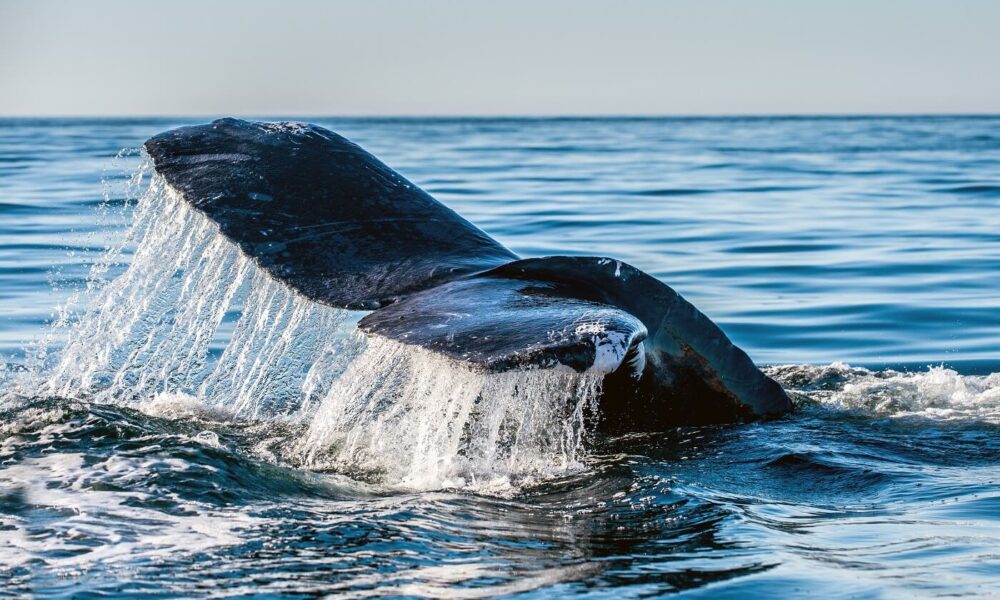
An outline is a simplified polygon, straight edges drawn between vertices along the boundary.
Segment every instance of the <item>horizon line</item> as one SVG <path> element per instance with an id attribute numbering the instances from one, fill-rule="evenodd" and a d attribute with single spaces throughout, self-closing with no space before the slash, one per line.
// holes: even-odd
<path id="1" fill-rule="evenodd" d="M 739 119 L 794 118 L 880 118 L 965 117 L 971 118 L 1000 117 L 1000 112 L 953 112 L 915 111 L 911 112 L 818 112 L 732 113 L 510 113 L 472 113 L 468 114 L 454 113 L 374 113 L 368 114 L 278 113 L 254 113 L 246 112 L 224 113 L 187 113 L 175 114 L 165 113 L 107 114 L 0 114 L 0 120 L 25 120 L 96 119 L 115 120 L 138 119 L 213 119 L 229 117 L 248 119 L 263 118 L 277 119 L 294 118 L 349 119 L 395 119 L 404 120 L 425 119 L 458 120 L 462 119 L 525 120 L 564 119 L 568 120 L 601 119 L 716 119 L 724 118 Z"/>

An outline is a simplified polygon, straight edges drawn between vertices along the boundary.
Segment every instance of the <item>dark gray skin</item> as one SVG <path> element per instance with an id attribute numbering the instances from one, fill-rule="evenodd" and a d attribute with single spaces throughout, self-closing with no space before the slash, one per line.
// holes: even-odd
<path id="1" fill-rule="evenodd" d="M 153 137 L 144 144 L 158 172 L 189 204 L 216 222 L 221 232 L 268 273 L 313 301 L 347 309 L 375 310 L 358 323 L 364 332 L 424 348 L 486 371 L 560 367 L 603 374 L 600 424 L 605 431 L 657 431 L 674 425 L 730 422 L 778 415 L 791 409 L 789 398 L 709 319 L 664 283 L 629 265 L 601 257 L 553 257 L 522 259 L 353 143 L 332 132 L 313 125 L 273 124 L 224 119 L 205 125 L 180 128 Z"/>
<path id="2" fill-rule="evenodd" d="M 497 266 L 519 258 L 489 236 L 350 141 L 324 128 L 221 119 L 208 125 L 180 128 L 151 137 L 143 146 L 154 161 L 156 171 L 192 205 L 218 223 L 220 231 L 273 276 L 313 300 L 350 309 L 375 309 L 411 292 L 467 274 Z"/>

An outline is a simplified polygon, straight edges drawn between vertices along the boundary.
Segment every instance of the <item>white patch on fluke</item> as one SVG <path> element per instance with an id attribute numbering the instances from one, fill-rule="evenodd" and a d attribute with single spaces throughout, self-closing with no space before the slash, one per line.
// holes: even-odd
<path id="1" fill-rule="evenodd" d="M 597 320 L 582 322 L 577 325 L 574 332 L 576 336 L 591 336 L 595 349 L 595 357 L 594 362 L 586 372 L 597 375 L 604 375 L 612 373 L 620 367 L 627 354 L 634 336 L 616 331 L 608 331 L 606 325 Z M 641 364 L 632 364 L 633 368 L 637 367 L 640 374 L 645 365 L 644 353 L 641 353 Z M 632 361 L 640 360 L 640 355 Z"/>

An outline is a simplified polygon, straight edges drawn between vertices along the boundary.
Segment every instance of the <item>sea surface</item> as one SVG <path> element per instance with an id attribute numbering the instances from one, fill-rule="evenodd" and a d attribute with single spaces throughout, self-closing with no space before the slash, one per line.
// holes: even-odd
<path id="1" fill-rule="evenodd" d="M 482 597 L 499 595 L 616 597 L 819 598 L 987 597 L 1000 595 L 1000 117 L 385 119 L 297 117 L 332 129 L 357 142 L 523 257 L 564 254 L 611 255 L 651 273 L 693 301 L 790 392 L 797 410 L 776 421 L 612 437 L 593 433 L 595 382 L 563 373 L 475 374 L 433 355 L 366 338 L 353 331 L 358 315 L 313 305 L 271 280 L 165 189 L 137 148 L 153 133 L 204 119 L 0 120 L 0 573 L 0 597 Z"/>

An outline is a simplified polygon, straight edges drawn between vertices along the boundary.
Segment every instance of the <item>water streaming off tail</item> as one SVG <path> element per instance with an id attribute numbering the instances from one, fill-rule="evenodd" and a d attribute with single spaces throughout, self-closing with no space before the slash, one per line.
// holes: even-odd
<path id="1" fill-rule="evenodd" d="M 182 393 L 248 418 L 298 410 L 316 393 L 323 394 L 308 370 L 317 363 L 329 367 L 329 357 L 342 343 L 347 312 L 305 301 L 255 267 L 233 244 L 220 235 L 215 224 L 190 208 L 156 176 L 138 203 L 132 224 L 124 239 L 135 248 L 129 266 L 120 276 L 91 292 L 84 315 L 68 329 L 67 342 L 45 383 L 50 394 L 68 397 L 83 395 L 105 402 L 140 402 L 164 393 Z"/>
<path id="2" fill-rule="evenodd" d="M 270 277 L 220 234 L 215 223 L 193 209 L 156 175 L 138 201 L 124 239 L 96 263 L 80 317 L 56 324 L 66 342 L 34 384 L 49 395 L 129 405 L 161 415 L 188 414 L 192 403 L 237 420 L 267 422 L 277 419 L 295 424 L 285 435 L 295 437 L 306 428 L 303 438 L 280 440 L 273 455 L 310 468 L 341 470 L 418 488 L 498 482 L 564 473 L 580 467 L 579 457 L 589 417 L 595 411 L 599 379 L 566 370 L 484 374 L 420 349 L 352 333 L 358 314 L 310 302 Z M 107 282 L 101 279 L 130 251 L 133 255 L 121 274 Z M 180 412 L 164 408 L 170 402 L 180 402 Z"/>
<path id="3" fill-rule="evenodd" d="M 419 488 L 445 486 L 509 484 L 509 478 L 527 478 L 565 473 L 581 466 L 578 460 L 588 423 L 595 413 L 600 377 L 564 370 L 520 371 L 486 374 L 467 369 L 433 353 L 385 340 L 372 340 L 330 391 L 313 420 L 306 436 L 296 449 L 305 463 L 314 467 L 355 468 L 382 473 L 386 479 Z"/>

